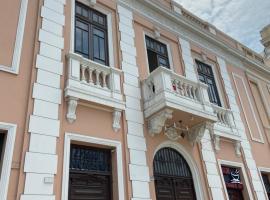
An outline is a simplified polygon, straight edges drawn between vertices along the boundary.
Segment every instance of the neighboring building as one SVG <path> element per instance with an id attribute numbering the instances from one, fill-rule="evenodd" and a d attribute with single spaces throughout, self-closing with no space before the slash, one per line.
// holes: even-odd
<path id="1" fill-rule="evenodd" d="M 0 200 L 99 200 L 170 200 L 193 199 L 202 200 L 245 199 L 264 200 L 270 197 L 270 26 L 265 27 L 261 33 L 265 49 L 263 57 L 256 53 L 192 14 L 171 0 L 23 0 L 0 1 L 0 96 Z"/>

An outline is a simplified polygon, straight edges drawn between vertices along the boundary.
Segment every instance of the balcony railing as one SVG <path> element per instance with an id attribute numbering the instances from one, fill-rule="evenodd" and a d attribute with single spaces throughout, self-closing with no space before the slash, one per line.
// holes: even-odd
<path id="1" fill-rule="evenodd" d="M 217 122 L 214 126 L 215 134 L 217 134 L 221 136 L 229 138 L 236 139 L 239 137 L 239 134 L 236 128 L 236 126 L 233 118 L 233 114 L 231 110 L 220 107 L 213 104 L 212 105 L 214 112 L 217 116 L 218 121 Z"/>
<path id="2" fill-rule="evenodd" d="M 156 134 L 160 133 L 166 122 L 172 123 L 180 121 L 191 128 L 198 125 L 207 122 L 214 122 L 218 120 L 209 101 L 207 90 L 208 86 L 204 83 L 192 81 L 183 76 L 176 74 L 170 70 L 163 67 L 159 67 L 151 73 L 146 80 L 142 82 L 144 106 L 144 112 L 145 116 L 148 121 L 149 131 L 152 134 Z"/>
<path id="3" fill-rule="evenodd" d="M 73 122 L 76 118 L 76 110 L 77 102 L 80 102 L 80 100 L 87 104 L 99 104 L 108 107 L 112 108 L 114 110 L 114 115 L 120 116 L 115 113 L 115 111 L 119 112 L 125 108 L 125 104 L 123 100 L 123 96 L 121 92 L 121 75 L 122 71 L 118 69 L 106 66 L 82 57 L 83 56 L 73 53 L 67 55 L 69 71 L 68 69 L 68 78 L 66 84 L 65 92 L 65 96 L 69 102 L 69 109 L 67 115 L 68 121 Z"/>

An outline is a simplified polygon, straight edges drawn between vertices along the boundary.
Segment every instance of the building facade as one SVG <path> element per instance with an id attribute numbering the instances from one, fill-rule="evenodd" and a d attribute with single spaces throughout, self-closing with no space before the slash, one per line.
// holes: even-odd
<path id="1" fill-rule="evenodd" d="M 18 0 L 14 1 L 1 1 L 0 6 L 0 87 L 1 94 L 0 107 L 0 200 L 76 200 L 80 199 L 125 200 L 175 200 L 186 199 L 209 200 L 241 199 L 262 200 L 270 198 L 270 25 L 261 30 L 262 43 L 265 47 L 264 53 L 260 55 L 231 38 L 210 24 L 195 16 L 172 0 Z"/>

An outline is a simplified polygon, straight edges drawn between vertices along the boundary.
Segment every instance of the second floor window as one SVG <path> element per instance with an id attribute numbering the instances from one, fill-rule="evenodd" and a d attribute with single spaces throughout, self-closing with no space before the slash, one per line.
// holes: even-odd
<path id="1" fill-rule="evenodd" d="M 89 8 L 79 3 L 76 3 L 75 26 L 75 52 L 87 58 L 104 65 L 109 65 L 108 58 L 108 52 L 107 21 L 106 16 L 99 12 Z"/>
<path id="2" fill-rule="evenodd" d="M 169 66 L 169 61 L 168 57 L 167 46 L 164 44 L 151 38 L 147 36 L 145 37 L 146 41 L 147 54 L 148 58 L 149 70 L 150 72 L 154 71 L 157 67 L 162 66 L 167 68 L 171 68 Z"/>
<path id="3" fill-rule="evenodd" d="M 268 174 L 262 174 L 262 177 L 265 187 L 268 198 L 270 199 L 270 183 Z"/>
<path id="4" fill-rule="evenodd" d="M 210 102 L 215 104 L 219 106 L 221 106 L 220 98 L 219 97 L 216 84 L 215 81 L 213 72 L 211 66 L 208 65 L 197 60 L 196 59 L 198 75 L 200 81 L 208 85 L 208 93 Z"/>

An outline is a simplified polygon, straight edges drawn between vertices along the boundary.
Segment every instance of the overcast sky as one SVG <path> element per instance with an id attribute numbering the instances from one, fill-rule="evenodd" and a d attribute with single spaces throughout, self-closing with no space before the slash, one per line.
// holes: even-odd
<path id="1" fill-rule="evenodd" d="M 201 18 L 216 26 L 216 27 L 234 38 L 239 41 L 243 43 L 250 48 L 260 53 L 263 51 L 263 47 L 260 42 L 260 30 L 265 26 L 270 23 L 270 0 L 174 0 L 181 4 L 185 8 Z"/>

